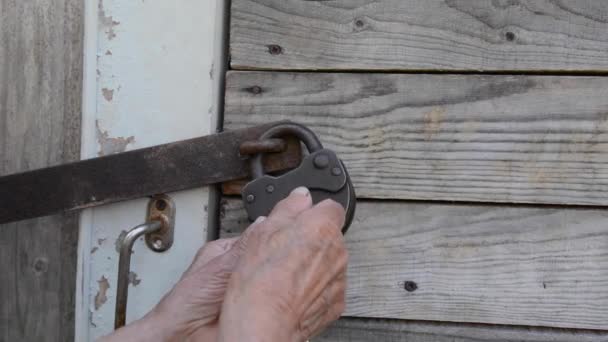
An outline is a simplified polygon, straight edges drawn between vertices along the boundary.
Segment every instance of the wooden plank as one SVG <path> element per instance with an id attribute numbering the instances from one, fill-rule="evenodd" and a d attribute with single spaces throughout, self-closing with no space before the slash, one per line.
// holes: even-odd
<path id="1" fill-rule="evenodd" d="M 594 329 L 608 329 L 608 231 L 605 227 L 608 217 L 608 211 L 602 209 L 444 204 L 387 201 L 375 202 L 359 201 L 354 222 L 346 236 L 350 255 L 346 315 L 358 317 L 393 318 L 401 319 Z M 240 200 L 225 200 L 222 212 L 222 237 L 238 234 L 248 223 Z"/>
<path id="2" fill-rule="evenodd" d="M 373 319 L 349 318 L 342 318 L 319 336 L 313 339 L 314 342 L 399 342 L 403 341 L 412 342 L 574 342 L 608 342 L 608 332 L 547 328 L 522 327 L 491 325 L 446 323 Z"/>
<path id="3" fill-rule="evenodd" d="M 0 176 L 79 159 L 82 70 L 83 1 L 69 0 L 50 0 L 20 1 L 0 0 Z M 76 254 L 78 218 L 72 215 L 60 215 L 0 226 L 0 341 L 71 341 L 74 337 L 74 300 L 76 280 Z"/>
<path id="4" fill-rule="evenodd" d="M 287 119 L 306 124 L 318 134 L 327 147 L 335 150 L 344 161 L 353 179 L 359 198 L 406 199 L 600 205 L 608 205 L 608 78 L 586 77 L 443 75 L 232 72 L 228 75 L 225 114 L 225 128 L 233 129 L 275 120 Z"/>
<path id="5" fill-rule="evenodd" d="M 363 0 L 309 1 L 287 0 L 233 0 L 231 16 L 231 66 L 235 69 L 400 70 L 559 71 L 608 71 L 608 8 L 604 0 L 559 1 L 547 0 L 528 0 L 508 1 L 486 0 L 471 1 L 465 0 Z"/>

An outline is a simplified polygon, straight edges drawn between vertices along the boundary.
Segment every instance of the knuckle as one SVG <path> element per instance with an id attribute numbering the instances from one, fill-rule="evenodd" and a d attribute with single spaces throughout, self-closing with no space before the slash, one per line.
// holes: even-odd
<path id="1" fill-rule="evenodd" d="M 345 212 L 345 210 L 343 206 L 337 202 L 331 199 L 328 199 L 323 202 L 323 205 L 328 207 L 331 210 L 336 212 L 337 213 L 344 214 Z"/>
<path id="2" fill-rule="evenodd" d="M 266 243 L 267 243 L 270 250 L 275 250 L 284 244 L 284 234 L 283 234 L 279 231 L 270 234 L 266 237 L 265 242 Z"/>
<path id="3" fill-rule="evenodd" d="M 337 223 L 327 218 L 319 218 L 311 231 L 320 238 L 327 239 L 331 241 L 335 240 L 337 237 L 341 236 L 341 227 L 338 226 Z"/>
<path id="4" fill-rule="evenodd" d="M 334 312 L 335 314 L 333 318 L 335 320 L 336 320 L 340 318 L 344 312 L 346 308 L 346 304 L 345 301 L 342 301 L 338 303 L 337 302 L 336 307 Z"/>

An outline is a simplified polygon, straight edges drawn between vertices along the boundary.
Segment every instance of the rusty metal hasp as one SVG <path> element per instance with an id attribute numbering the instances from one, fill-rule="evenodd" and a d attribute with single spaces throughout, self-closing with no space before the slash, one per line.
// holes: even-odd
<path id="1" fill-rule="evenodd" d="M 247 210 L 251 219 L 266 214 L 275 204 L 297 186 L 306 186 L 310 188 L 315 202 L 331 197 L 346 208 L 348 218 L 345 231 L 354 213 L 355 197 L 353 188 L 345 168 L 333 151 L 324 149 L 316 136 L 307 128 L 296 123 L 280 122 L 206 136 L 53 167 L 0 177 L 0 224 L 105 204 L 166 193 L 245 178 L 250 175 L 250 165 L 254 179 L 243 191 Z M 262 154 L 284 151 L 286 147 L 284 137 L 294 136 L 306 145 L 310 153 L 295 170 L 276 177 L 265 175 L 262 164 Z M 299 162 L 287 152 L 280 155 L 286 162 L 278 163 L 280 169 L 295 168 Z"/>

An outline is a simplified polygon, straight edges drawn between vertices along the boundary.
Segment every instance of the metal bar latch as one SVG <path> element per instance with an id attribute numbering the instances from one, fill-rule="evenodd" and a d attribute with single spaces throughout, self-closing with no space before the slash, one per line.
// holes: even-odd
<path id="1" fill-rule="evenodd" d="M 130 266 L 131 257 L 133 245 L 139 237 L 145 235 L 145 241 L 148 247 L 152 250 L 159 253 L 166 251 L 171 248 L 173 241 L 176 209 L 172 199 L 165 195 L 158 195 L 151 198 L 148 205 L 146 221 L 142 224 L 137 226 L 132 229 L 125 235 L 120 244 L 119 262 L 117 282 L 117 290 L 114 327 L 117 329 L 125 325 L 126 319 Z"/>

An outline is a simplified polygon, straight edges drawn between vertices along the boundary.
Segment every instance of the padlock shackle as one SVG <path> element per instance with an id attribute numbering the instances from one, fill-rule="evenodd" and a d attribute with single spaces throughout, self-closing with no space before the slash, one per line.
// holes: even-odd
<path id="1" fill-rule="evenodd" d="M 323 145 L 318 138 L 315 133 L 305 126 L 291 122 L 289 123 L 282 123 L 272 127 L 260 136 L 258 140 L 263 140 L 287 136 L 294 136 L 304 143 L 310 153 L 323 149 Z M 261 178 L 264 174 L 262 159 L 264 155 L 261 153 L 254 156 L 251 161 L 251 174 L 253 179 Z"/>

